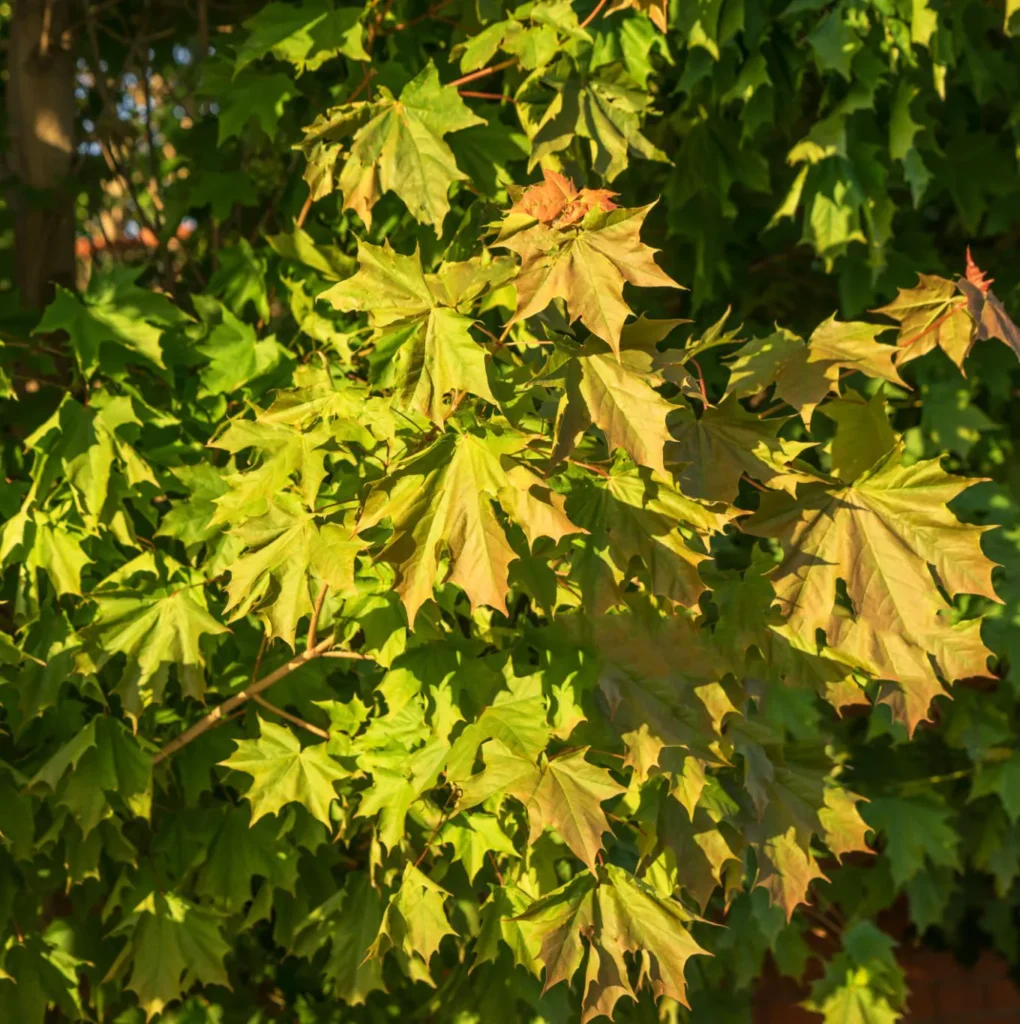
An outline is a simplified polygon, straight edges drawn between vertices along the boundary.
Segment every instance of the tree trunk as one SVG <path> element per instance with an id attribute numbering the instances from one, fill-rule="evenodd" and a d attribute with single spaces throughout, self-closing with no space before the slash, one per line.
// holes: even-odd
<path id="1" fill-rule="evenodd" d="M 69 31 L 71 0 L 14 0 L 9 46 L 7 98 L 10 145 L 8 164 L 12 179 L 12 202 L 14 207 L 16 283 L 24 308 L 41 309 L 52 298 L 54 282 L 72 288 L 75 276 L 74 250 L 75 196 L 70 176 L 74 151 L 75 104 L 74 85 L 74 62 Z"/>

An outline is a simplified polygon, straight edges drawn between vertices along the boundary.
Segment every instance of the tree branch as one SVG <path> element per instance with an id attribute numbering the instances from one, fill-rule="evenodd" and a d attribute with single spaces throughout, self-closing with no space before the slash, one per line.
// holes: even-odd
<path id="1" fill-rule="evenodd" d="M 256 703 L 270 712 L 292 723 L 321 738 L 329 740 L 329 732 L 317 726 L 272 704 L 257 694 L 251 699 Z"/>
<path id="2" fill-rule="evenodd" d="M 579 27 L 582 29 L 586 28 L 601 12 L 609 0 L 599 0 L 599 2 L 589 15 L 581 22 Z"/>
<path id="3" fill-rule="evenodd" d="M 491 75 L 505 69 L 513 66 L 517 63 L 516 59 L 509 59 L 479 70 L 446 84 L 451 87 L 458 87 L 481 78 Z"/>
<path id="4" fill-rule="evenodd" d="M 160 763 L 215 726 L 227 715 L 303 665 L 325 654 L 334 641 L 332 637 L 328 637 L 317 644 L 291 659 L 281 667 L 225 701 L 175 739 L 166 744 L 153 758 L 153 765 Z"/>

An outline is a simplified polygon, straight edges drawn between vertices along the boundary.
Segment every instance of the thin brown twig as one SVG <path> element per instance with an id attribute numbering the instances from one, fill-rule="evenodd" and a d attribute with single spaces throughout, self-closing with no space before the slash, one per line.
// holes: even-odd
<path id="1" fill-rule="evenodd" d="M 372 661 L 376 660 L 369 655 L 359 652 L 342 649 L 325 651 L 322 656 L 329 658 L 357 660 Z"/>
<path id="2" fill-rule="evenodd" d="M 767 493 L 769 489 L 760 484 L 751 477 L 746 472 L 742 474 L 742 478 L 758 490 L 764 493 Z"/>
<path id="3" fill-rule="evenodd" d="M 773 413 L 779 411 L 789 404 L 787 402 L 780 400 L 780 401 L 766 409 L 758 413 L 758 418 L 762 419 L 767 417 Z"/>
<path id="4" fill-rule="evenodd" d="M 329 732 L 272 704 L 259 695 L 254 695 L 253 701 L 270 712 L 290 722 L 323 739 L 329 740 Z"/>
<path id="5" fill-rule="evenodd" d="M 504 887 L 504 882 L 502 874 L 499 869 L 494 856 L 491 850 L 486 850 L 487 853 L 499 883 L 500 887 Z"/>
<path id="6" fill-rule="evenodd" d="M 259 649 L 251 676 L 250 683 L 254 683 L 258 676 L 265 651 L 268 645 L 268 635 L 264 632 L 261 640 Z"/>
<path id="7" fill-rule="evenodd" d="M 350 103 L 355 101 L 360 94 L 369 84 L 376 72 L 371 67 L 366 67 L 364 73 L 361 83 L 355 89 L 345 102 Z"/>
<path id="8" fill-rule="evenodd" d="M 513 58 L 498 63 L 489 67 L 481 69 L 470 74 L 466 75 L 447 84 L 450 87 L 458 87 L 516 65 L 517 61 Z"/>
<path id="9" fill-rule="evenodd" d="M 419 866 L 430 848 L 439 831 L 446 821 L 451 802 L 457 790 L 452 787 L 443 806 L 443 807 L 439 818 L 421 853 L 414 864 L 415 869 Z"/>
<path id="10" fill-rule="evenodd" d="M 459 95 L 463 97 L 482 99 L 504 102 L 508 102 L 516 104 L 516 99 L 505 94 L 467 90 L 458 90 Z"/>
<path id="11" fill-rule="evenodd" d="M 580 468 L 583 468 L 593 472 L 605 478 L 609 478 L 610 474 L 603 469 L 594 465 L 577 460 L 568 457 L 565 461 Z"/>
<path id="12" fill-rule="evenodd" d="M 707 407 L 710 403 L 707 397 L 707 391 L 703 372 L 697 359 L 691 357 L 690 361 L 696 369 L 701 397 Z"/>
<path id="13" fill-rule="evenodd" d="M 313 197 L 311 189 L 295 221 L 295 228 L 301 230 L 311 208 L 313 201 Z"/>
<path id="14" fill-rule="evenodd" d="M 579 27 L 582 29 L 586 28 L 601 12 L 608 2 L 608 0 L 599 0 L 599 2 L 587 17 L 581 22 Z"/>

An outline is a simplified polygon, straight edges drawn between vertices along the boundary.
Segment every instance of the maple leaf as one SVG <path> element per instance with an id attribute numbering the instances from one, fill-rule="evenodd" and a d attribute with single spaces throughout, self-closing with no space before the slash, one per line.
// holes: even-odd
<path id="1" fill-rule="evenodd" d="M 669 483 L 619 457 L 605 476 L 585 480 L 573 490 L 567 508 L 572 519 L 589 532 L 578 544 L 570 575 L 580 581 L 586 608 L 595 615 L 622 601 L 626 583 L 636 575 L 632 560 L 639 559 L 645 566 L 649 591 L 691 608 L 706 589 L 697 567 L 710 557 L 691 543 L 681 530 L 687 527 L 700 531 L 720 532 L 731 518 L 723 506 L 707 507 L 685 497 Z"/>
<path id="2" fill-rule="evenodd" d="M 600 341 L 592 341 L 571 362 L 567 371 L 565 404 L 560 413 L 558 427 L 559 436 L 553 455 L 554 459 L 563 455 L 573 447 L 578 435 L 594 422 L 604 433 L 610 450 L 619 449 L 626 451 L 637 464 L 656 470 L 663 477 L 669 477 L 664 462 L 664 449 L 670 438 L 666 417 L 679 409 L 656 392 L 652 384 L 663 382 L 654 373 L 635 370 L 632 359 L 612 358 L 607 345 Z"/>
<path id="3" fill-rule="evenodd" d="M 343 312 L 368 311 L 372 325 L 378 328 L 375 337 L 378 350 L 394 353 L 379 383 L 393 388 L 396 408 L 418 411 L 440 426 L 449 414 L 443 403 L 444 396 L 454 390 L 467 391 L 495 404 L 487 378 L 485 349 L 470 336 L 471 319 L 453 308 L 457 300 L 451 301 L 442 276 L 433 276 L 430 282 L 423 273 L 418 250 L 412 257 L 396 253 L 387 245 L 376 247 L 364 242 L 359 243 L 359 270 L 354 276 L 328 289 L 322 296 Z M 458 274 L 460 265 L 446 265 L 443 270 L 447 279 L 477 277 L 479 268 L 471 264 L 466 275 Z M 472 282 L 458 279 L 458 300 L 470 291 Z"/>
<path id="4" fill-rule="evenodd" d="M 621 209 L 596 217 L 596 223 L 586 227 L 586 222 L 562 228 L 541 224 L 510 234 L 501 233 L 496 244 L 511 249 L 521 257 L 521 269 L 515 281 L 517 308 L 507 327 L 542 312 L 555 298 L 564 300 L 571 324 L 578 319 L 594 334 L 606 342 L 614 353 L 619 354 L 621 333 L 625 320 L 633 312 L 622 297 L 624 282 L 641 287 L 681 287 L 659 268 L 653 258 L 655 251 L 640 241 L 641 227 L 650 210 L 649 206 L 636 209 Z"/>
<path id="5" fill-rule="evenodd" d="M 778 329 L 768 337 L 746 341 L 737 352 L 726 360 L 731 370 L 723 400 L 733 395 L 748 396 L 757 394 L 771 385 L 775 385 L 774 397 L 787 403 L 799 413 L 806 426 L 810 426 L 814 410 L 833 387 L 834 377 L 828 364 L 821 362 L 809 362 L 810 349 L 800 337 L 784 329 Z"/>
<path id="6" fill-rule="evenodd" d="M 372 885 L 367 872 L 349 874 L 343 892 L 342 913 L 333 928 L 330 954 L 324 970 L 336 998 L 352 1006 L 363 1004 L 370 993 L 384 989 L 381 961 L 366 958 L 378 934 L 385 911 L 381 896 Z"/>
<path id="7" fill-rule="evenodd" d="M 269 502 L 266 514 L 252 519 L 234 531 L 246 548 L 246 552 L 226 566 L 231 575 L 227 588 L 228 601 L 225 610 L 235 620 L 254 611 L 264 623 L 268 638 L 280 637 L 293 649 L 299 620 L 312 612 L 316 580 L 327 583 L 335 594 L 354 588 L 354 558 L 366 545 L 345 527 L 332 523 L 317 525 L 315 517 L 301 509 L 293 496 L 284 494 Z"/>
<path id="8" fill-rule="evenodd" d="M 564 54 L 547 66 L 538 68 L 521 84 L 515 95 L 517 114 L 532 143 L 529 170 L 573 144 L 576 139 L 587 140 L 592 166 L 609 183 L 626 169 L 632 155 L 655 161 L 668 162 L 668 157 L 642 134 L 642 114 L 649 110 L 652 100 L 647 91 L 638 87 L 621 63 L 591 69 L 580 75 L 572 58 Z"/>
<path id="9" fill-rule="evenodd" d="M 894 302 L 873 311 L 895 320 L 900 324 L 897 344 L 900 348 L 898 363 L 902 364 L 927 353 L 937 345 L 961 369 L 977 335 L 975 320 L 968 309 L 966 297 L 961 295 L 954 282 L 932 275 L 918 274 L 918 285 L 909 289 L 900 289 Z"/>
<path id="10" fill-rule="evenodd" d="M 896 347 L 879 343 L 877 338 L 887 327 L 856 321 L 838 322 L 833 315 L 816 328 L 808 339 L 809 352 L 808 363 L 822 363 L 834 381 L 838 379 L 835 371 L 843 369 L 861 372 L 869 376 L 882 378 L 900 387 L 906 387 L 895 366 L 894 361 L 898 353 Z"/>
<path id="11" fill-rule="evenodd" d="M 116 688 L 124 704 L 125 712 L 136 721 L 148 704 L 162 702 L 171 666 L 175 666 L 178 682 L 184 695 L 202 701 L 205 693 L 205 658 L 201 649 L 201 637 L 225 634 L 230 631 L 209 614 L 202 587 L 205 581 L 188 578 L 188 582 L 176 581 L 153 589 L 97 587 L 95 617 L 85 632 L 87 642 L 98 652 L 92 661 L 97 671 L 118 654 L 125 654 L 127 661 Z"/>
<path id="12" fill-rule="evenodd" d="M 478 748 L 485 740 L 498 739 L 511 752 L 535 762 L 545 749 L 552 734 L 547 718 L 547 702 L 543 694 L 541 674 L 523 676 L 509 675 L 507 689 L 499 691 L 492 703 L 486 706 L 474 721 L 468 724 L 457 737 L 450 751 L 446 767 L 446 776 L 449 781 L 457 783 L 470 776 Z"/>
<path id="13" fill-rule="evenodd" d="M 998 600 L 991 582 L 992 563 L 981 553 L 980 539 L 986 528 L 959 523 L 946 506 L 972 482 L 943 472 L 937 459 L 906 466 L 899 447 L 848 487 L 836 489 L 815 485 L 802 489 L 797 499 L 777 494 L 764 495 L 759 510 L 742 525 L 749 534 L 780 539 L 785 557 L 772 574 L 778 602 L 792 632 L 812 647 L 815 629 L 823 630 L 830 645 L 879 678 L 895 681 L 901 692 L 884 698 L 911 730 L 926 716 L 930 700 L 944 691 L 936 673 L 949 680 L 985 674 L 988 651 L 980 640 L 980 623 L 974 619 L 954 626 L 948 622 L 950 606 L 940 594 L 940 586 L 951 597 L 967 592 Z M 836 602 L 838 581 L 842 579 L 853 611 L 844 615 Z"/>
<path id="14" fill-rule="evenodd" d="M 453 859 L 462 862 L 470 880 L 474 880 L 489 861 L 490 855 L 519 856 L 512 842 L 501 827 L 497 818 L 492 815 L 476 813 L 461 813 L 448 820 L 437 835 L 436 840 L 439 844 L 449 843 L 453 852 Z"/>
<path id="15" fill-rule="evenodd" d="M 763 420 L 743 408 L 735 397 L 729 397 L 720 405 L 707 408 L 698 418 L 688 406 L 672 425 L 673 440 L 667 446 L 667 462 L 676 467 L 680 490 L 691 497 L 708 501 L 733 502 L 737 497 L 741 477 L 745 474 L 769 486 L 793 491 L 798 483 L 808 482 L 815 478 L 807 466 L 800 468 L 793 464 L 803 451 L 813 446 L 813 442 L 794 442 L 776 437 L 782 423 L 782 418 Z"/>
<path id="16" fill-rule="evenodd" d="M 399 888 L 391 897 L 376 939 L 366 955 L 366 959 L 380 959 L 390 948 L 400 953 L 408 960 L 417 960 L 424 965 L 424 975 L 420 978 L 431 983 L 428 974 L 428 964 L 445 936 L 455 934 L 446 916 L 444 904 L 450 894 L 408 862 L 404 870 Z"/>
<path id="17" fill-rule="evenodd" d="M 115 797 L 125 805 L 130 813 L 147 818 L 150 814 L 152 790 L 152 763 L 131 733 L 119 721 L 104 717 L 92 721 L 51 756 L 28 783 L 28 788 L 37 791 L 44 786 L 54 794 L 58 803 L 70 811 L 86 838 L 113 812 L 110 798 Z"/>
<path id="18" fill-rule="evenodd" d="M 444 552 L 450 556 L 448 579 L 463 589 L 473 605 L 485 604 L 498 609 L 506 609 L 508 566 L 517 557 L 495 513 L 494 501 L 523 529 L 531 543 L 542 535 L 557 540 L 570 533 L 581 532 L 562 512 L 562 500 L 550 492 L 542 479 L 515 458 L 528 443 L 524 435 L 480 431 L 445 435 L 373 487 L 358 525 L 359 534 L 388 518 L 393 524 L 393 535 L 377 557 L 397 567 L 397 587 L 412 625 L 419 607 L 431 597 Z"/>
<path id="19" fill-rule="evenodd" d="M 317 819 L 332 830 L 329 808 L 336 796 L 334 784 L 348 777 L 348 772 L 326 752 L 326 744 L 317 744 L 303 748 L 291 730 L 260 720 L 260 738 L 253 740 L 236 740 L 233 754 L 219 765 L 251 776 L 252 784 L 245 794 L 252 807 L 252 827 L 265 815 L 276 814 L 289 803 L 300 803 Z"/>
<path id="20" fill-rule="evenodd" d="M 306 0 L 297 7 L 279 2 L 269 3 L 243 24 L 249 33 L 239 48 L 235 64 L 235 73 L 269 53 L 296 66 L 299 71 L 314 71 L 329 59 L 341 55 L 357 60 L 370 60 L 362 42 L 362 30 L 359 20 L 360 12 L 355 8 L 334 9 L 331 0 Z"/>
<path id="21" fill-rule="evenodd" d="M 305 129 L 306 137 L 300 145 L 310 163 L 306 175 L 315 198 L 321 198 L 335 187 L 343 191 L 344 209 L 354 209 L 368 227 L 372 222 L 372 208 L 385 191 L 395 191 L 418 222 L 431 224 L 440 232 L 449 207 L 448 194 L 450 185 L 466 177 L 458 168 L 453 154 L 443 137 L 447 134 L 486 123 L 465 105 L 455 90 L 443 86 L 432 61 L 402 89 L 398 100 L 387 88 L 380 86 L 381 99 L 370 102 L 358 102 L 333 108 Z M 340 174 L 334 185 L 333 168 L 347 137 L 351 137 L 350 150 Z"/>
<path id="22" fill-rule="evenodd" d="M 822 1015 L 824 1024 L 894 1024 L 904 1016 L 899 1011 L 907 1001 L 904 974 L 893 953 L 894 941 L 868 921 L 858 921 L 844 932 L 841 938 L 843 949 L 826 965 L 824 977 L 813 983 L 809 1000 L 803 1004 L 806 1008 Z"/>
<path id="23" fill-rule="evenodd" d="M 173 893 L 154 893 L 140 903 L 111 934 L 128 936 L 128 940 L 103 981 L 114 979 L 129 963 L 132 967 L 125 986 L 135 992 L 148 1020 L 163 1010 L 167 1003 L 177 999 L 197 981 L 203 984 L 230 986 L 222 960 L 232 948 L 224 937 L 219 916 Z"/>
<path id="24" fill-rule="evenodd" d="M 836 433 L 829 445 L 832 474 L 849 483 L 869 469 L 896 446 L 897 437 L 889 423 L 884 397 L 880 391 L 867 400 L 855 390 L 848 389 L 846 395 L 828 403 L 822 409 L 823 414 L 836 423 Z"/>
<path id="25" fill-rule="evenodd" d="M 63 330 L 67 332 L 70 346 L 84 375 L 91 375 L 98 367 L 102 352 L 111 344 L 159 368 L 165 367 L 161 345 L 162 336 L 168 328 L 191 322 L 191 318 L 177 307 L 165 296 L 134 284 L 140 271 L 118 267 L 92 277 L 82 300 L 58 285 L 53 299 L 32 333 L 44 335 Z"/>
<path id="26" fill-rule="evenodd" d="M 544 182 L 524 188 L 506 216 L 508 220 L 517 215 L 546 224 L 565 227 L 583 220 L 593 209 L 608 213 L 617 208 L 613 200 L 617 194 L 608 190 L 583 188 L 577 191 L 572 181 L 555 171 L 543 167 Z"/>
<path id="27" fill-rule="evenodd" d="M 977 336 L 981 341 L 996 337 L 1011 348 L 1020 359 L 1020 329 L 1009 316 L 1001 302 L 990 289 L 993 280 L 986 278 L 973 261 L 968 247 L 966 276 L 957 281 L 957 287 L 965 298 L 968 312 L 977 326 Z"/>
<path id="28" fill-rule="evenodd" d="M 547 827 L 554 827 L 568 846 L 594 873 L 596 869 L 596 855 L 602 850 L 602 834 L 611 830 L 600 804 L 626 791 L 613 780 L 607 771 L 589 763 L 585 758 L 587 748 L 554 758 L 540 766 L 508 749 L 499 739 L 492 739 L 483 746 L 484 770 L 464 782 L 458 804 L 461 809 L 468 810 L 494 795 L 504 793 L 517 799 L 527 808 L 530 824 L 530 843 L 534 843 Z"/>
<path id="29" fill-rule="evenodd" d="M 595 644 L 602 660 L 598 684 L 608 707 L 608 720 L 629 749 L 625 763 L 635 767 L 642 776 L 658 763 L 663 747 L 677 747 L 707 763 L 718 763 L 719 755 L 715 742 L 724 718 L 736 710 L 718 684 L 728 670 L 724 661 L 687 617 L 677 616 L 647 624 L 629 613 L 601 616 L 594 631 Z"/>
<path id="30" fill-rule="evenodd" d="M 615 865 L 606 866 L 603 879 L 599 885 L 582 875 L 533 902 L 517 919 L 529 945 L 536 951 L 536 965 L 545 965 L 545 990 L 574 976 L 584 955 L 582 936 L 589 946 L 589 960 L 582 992 L 582 1023 L 604 1014 L 611 1017 L 617 1002 L 624 995 L 636 1000 L 636 991 L 647 985 L 656 997 L 666 995 L 686 1006 L 685 962 L 692 956 L 706 953 L 690 935 L 689 926 L 694 919 L 675 901 L 663 898 L 644 882 Z M 643 965 L 635 988 L 630 985 L 626 954 L 638 955 Z"/>

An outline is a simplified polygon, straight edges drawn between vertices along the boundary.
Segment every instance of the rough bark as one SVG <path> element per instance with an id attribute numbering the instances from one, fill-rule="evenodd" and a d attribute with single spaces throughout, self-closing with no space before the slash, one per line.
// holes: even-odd
<path id="1" fill-rule="evenodd" d="M 74 152 L 75 103 L 74 88 L 74 61 L 69 30 L 71 9 L 70 0 L 15 0 L 10 28 L 7 97 L 10 146 L 8 157 L 15 230 L 16 282 L 23 307 L 40 309 L 52 298 L 54 282 L 71 288 L 74 283 L 74 190 L 70 177 Z"/>

